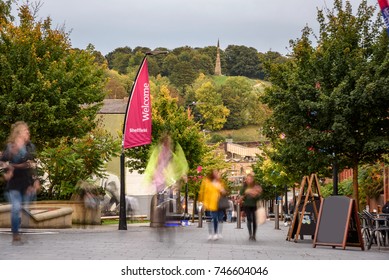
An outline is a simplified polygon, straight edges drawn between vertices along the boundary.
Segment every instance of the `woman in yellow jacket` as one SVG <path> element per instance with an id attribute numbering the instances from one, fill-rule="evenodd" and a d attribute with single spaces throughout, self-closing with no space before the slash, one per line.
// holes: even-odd
<path id="1" fill-rule="evenodd" d="M 225 186 L 221 178 L 219 171 L 215 170 L 212 170 L 209 175 L 206 176 L 202 182 L 200 187 L 199 198 L 199 202 L 202 202 L 205 210 L 210 212 L 212 220 L 212 223 L 209 224 L 209 239 L 218 240 L 216 239 L 222 238 L 222 223 L 224 216 L 224 211 L 218 209 L 218 202 L 221 195 L 225 193 Z M 213 224 L 213 229 L 211 228 Z"/>

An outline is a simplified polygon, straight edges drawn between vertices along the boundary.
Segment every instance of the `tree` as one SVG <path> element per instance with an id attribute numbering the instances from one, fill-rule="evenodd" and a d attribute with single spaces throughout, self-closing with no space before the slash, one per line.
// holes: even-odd
<path id="1" fill-rule="evenodd" d="M 36 21 L 28 5 L 24 5 L 20 7 L 19 18 L 20 22 L 18 26 L 13 22 L 0 18 L 0 109 L 2 113 L 0 117 L 2 125 L 0 129 L 0 138 L 3 142 L 9 133 L 10 125 L 18 120 L 25 120 L 29 125 L 34 143 L 40 148 L 46 145 L 56 145 L 62 137 L 81 137 L 95 127 L 95 118 L 105 94 L 104 89 L 105 81 L 103 69 L 94 62 L 94 56 L 87 50 L 72 50 L 67 33 L 62 30 L 52 29 L 50 17 L 44 20 Z"/>
<path id="2" fill-rule="evenodd" d="M 190 62 L 197 73 L 203 73 L 207 75 L 213 75 L 214 73 L 214 63 L 209 56 L 203 54 L 196 53 L 193 57 Z"/>
<path id="3" fill-rule="evenodd" d="M 212 131 L 221 129 L 226 121 L 226 119 L 229 114 L 229 110 L 223 105 L 223 101 L 221 95 L 217 90 L 214 84 L 210 82 L 206 82 L 195 92 L 196 106 L 203 119 L 204 128 Z"/>
<path id="4" fill-rule="evenodd" d="M 212 72 L 210 73 L 214 74 L 214 69 L 216 61 L 217 51 L 217 47 L 215 46 L 208 46 L 197 50 L 199 53 L 205 55 L 209 57 L 209 58 L 212 62 Z M 220 54 L 220 58 L 221 62 L 222 73 L 226 73 L 226 65 L 227 65 L 226 61 L 225 52 L 221 49 L 219 49 Z"/>
<path id="5" fill-rule="evenodd" d="M 259 70 L 260 63 L 257 50 L 255 48 L 243 46 L 230 45 L 225 49 L 226 69 L 226 75 L 233 76 L 245 76 L 251 78 L 260 78 L 260 68 Z"/>
<path id="6" fill-rule="evenodd" d="M 129 79 L 130 78 L 126 75 L 122 75 L 117 72 L 118 71 L 108 69 L 104 72 L 108 79 L 108 81 L 105 87 L 105 91 L 107 92 L 106 98 L 113 99 L 122 99 L 126 97 L 128 97 L 128 92 L 130 91 L 133 81 Z"/>
<path id="7" fill-rule="evenodd" d="M 40 154 L 39 158 L 40 162 L 40 168 L 41 172 L 48 174 L 47 178 L 48 188 L 43 190 L 45 198 L 52 199 L 69 199 L 72 195 L 77 193 L 77 184 L 79 180 L 86 180 L 93 175 L 100 177 L 104 177 L 105 166 L 106 162 L 110 161 L 112 157 L 118 156 L 120 151 L 120 140 L 114 137 L 102 128 L 98 127 L 82 138 L 77 138 L 71 139 L 63 137 L 58 146 L 45 148 Z"/>
<path id="8" fill-rule="evenodd" d="M 4 1 L 1 1 L 0 4 L 0 20 L 1 24 L 5 24 L 8 23 L 13 20 L 13 18 L 11 14 L 11 8 L 12 0 L 8 0 Z"/>
<path id="9" fill-rule="evenodd" d="M 328 168 L 331 162 L 351 166 L 353 170 L 353 197 L 358 203 L 358 164 L 372 162 L 380 159 L 389 149 L 388 131 L 389 123 L 388 115 L 389 91 L 386 85 L 389 81 L 387 73 L 389 65 L 389 41 L 380 18 L 374 19 L 375 7 L 368 6 L 366 1 L 362 1 L 355 16 L 349 1 L 335 0 L 333 9 L 319 10 L 318 15 L 320 30 L 317 42 L 313 45 L 310 39 L 313 32 L 309 27 L 305 28 L 301 38 L 291 43 L 292 49 L 291 60 L 283 64 L 272 64 L 270 71 L 271 81 L 274 85 L 267 93 L 264 100 L 274 112 L 268 123 L 268 133 L 274 139 L 282 132 L 286 141 L 283 141 L 284 150 L 290 152 L 289 156 L 295 155 L 310 160 L 310 155 L 317 159 L 315 169 L 318 170 Z"/>
<path id="10" fill-rule="evenodd" d="M 253 86 L 247 78 L 243 77 L 229 77 L 221 87 L 220 91 L 224 106 L 226 106 L 230 112 L 224 125 L 224 129 L 238 129 L 248 124 L 250 112 L 248 111 L 250 98 L 249 97 L 253 90 Z"/>
<path id="11" fill-rule="evenodd" d="M 283 57 L 280 53 L 272 51 L 269 51 L 265 53 L 258 53 L 260 64 L 259 66 L 260 72 L 259 78 L 263 80 L 267 80 L 269 78 L 268 75 L 265 65 L 271 63 L 269 64 L 280 63 L 284 63 L 286 62 L 288 58 L 284 56 Z"/>
<path id="12" fill-rule="evenodd" d="M 125 74 L 127 70 L 127 68 L 129 64 L 129 60 L 132 53 L 132 49 L 128 47 L 120 47 L 122 48 L 117 48 L 113 51 L 107 54 L 106 57 L 108 64 L 109 69 L 114 69 L 120 73 L 121 74 Z"/>
<path id="13" fill-rule="evenodd" d="M 170 75 L 170 79 L 172 83 L 185 92 L 185 87 L 190 85 L 194 82 L 198 75 L 194 69 L 193 68 L 191 63 L 186 61 L 181 61 L 183 62 L 178 62 L 174 67 L 172 74 Z"/>
<path id="14" fill-rule="evenodd" d="M 102 54 L 101 52 L 96 50 L 94 45 L 90 44 L 89 43 L 86 49 L 95 57 L 94 62 L 100 65 L 107 66 L 108 63 L 106 59 Z"/>
<path id="15" fill-rule="evenodd" d="M 257 162 L 257 163 L 253 165 L 253 169 L 257 182 L 261 185 L 263 189 L 262 198 L 268 200 L 274 200 L 276 196 L 279 196 L 284 190 L 285 186 L 292 186 L 295 182 L 294 177 L 287 173 L 282 165 L 277 163 L 273 161 L 268 157 L 261 156 Z"/>

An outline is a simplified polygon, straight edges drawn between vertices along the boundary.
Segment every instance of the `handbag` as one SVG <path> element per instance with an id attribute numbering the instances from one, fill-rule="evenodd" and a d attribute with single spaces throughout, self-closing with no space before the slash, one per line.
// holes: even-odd
<path id="1" fill-rule="evenodd" d="M 259 207 L 256 211 L 256 220 L 258 225 L 264 224 L 266 221 L 266 212 L 264 207 Z"/>
<path id="2" fill-rule="evenodd" d="M 218 205 L 218 210 L 224 210 L 229 208 L 229 201 L 227 197 L 226 196 L 222 196 L 219 198 Z"/>
<path id="3" fill-rule="evenodd" d="M 5 162 L 0 162 L 0 174 L 4 181 L 9 181 L 13 176 L 13 168 L 9 167 Z"/>

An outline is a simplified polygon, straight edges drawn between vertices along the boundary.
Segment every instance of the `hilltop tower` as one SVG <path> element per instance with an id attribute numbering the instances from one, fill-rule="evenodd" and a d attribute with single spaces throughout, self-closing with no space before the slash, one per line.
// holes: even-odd
<path id="1" fill-rule="evenodd" d="M 217 76 L 221 76 L 222 75 L 221 70 L 220 52 L 220 50 L 219 40 L 218 38 L 217 47 L 217 51 L 215 67 L 215 73 L 213 73 Z"/>

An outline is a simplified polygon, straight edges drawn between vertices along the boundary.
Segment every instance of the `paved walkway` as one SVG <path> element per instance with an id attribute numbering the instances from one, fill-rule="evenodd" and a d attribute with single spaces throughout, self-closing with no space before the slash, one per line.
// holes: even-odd
<path id="1" fill-rule="evenodd" d="M 84 228 L 61 229 L 55 230 L 29 230 L 29 234 L 23 234 L 27 242 L 20 246 L 11 245 L 11 235 L 8 229 L 0 229 L 0 259 L 5 260 L 128 260 L 132 259 L 141 260 L 154 260 L 158 259 L 169 260 L 279 260 L 389 260 L 389 247 L 378 249 L 374 247 L 370 250 L 363 252 L 360 248 L 346 247 L 346 250 L 323 246 L 312 247 L 312 240 L 306 239 L 297 243 L 286 241 L 287 232 L 288 228 L 280 224 L 280 230 L 274 230 L 274 221 L 269 221 L 259 227 L 256 242 L 249 241 L 245 222 L 242 229 L 237 229 L 235 224 L 224 223 L 223 238 L 215 241 L 208 241 L 207 223 L 203 228 L 198 228 L 196 223 L 190 226 L 171 229 L 166 232 L 158 232 L 155 228 L 151 228 L 146 224 L 128 224 L 128 230 L 118 230 L 118 225 L 107 225 Z"/>

